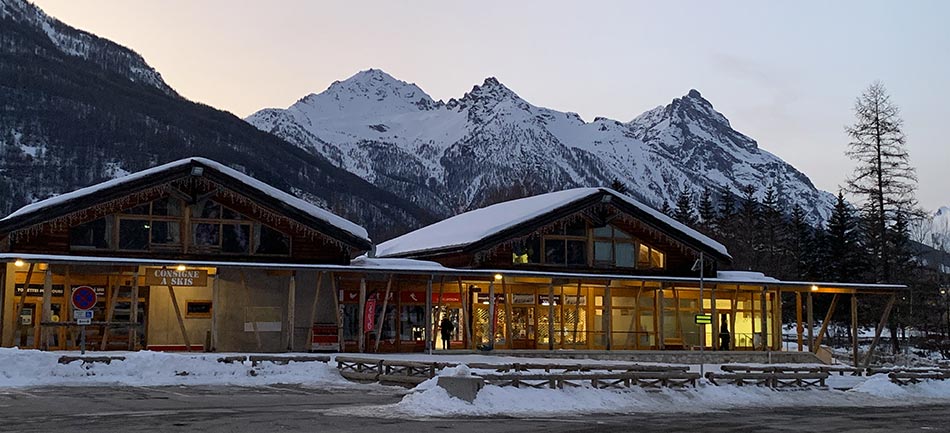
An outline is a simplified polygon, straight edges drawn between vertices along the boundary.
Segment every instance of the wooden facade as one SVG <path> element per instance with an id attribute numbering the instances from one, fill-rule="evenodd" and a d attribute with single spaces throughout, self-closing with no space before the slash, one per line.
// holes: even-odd
<path id="1" fill-rule="evenodd" d="M 94 193 L 59 202 L 37 212 L 15 215 L 0 222 L 0 252 L 32 254 L 48 254 L 188 260 L 213 260 L 304 263 L 348 264 L 351 258 L 369 249 L 370 242 L 316 218 L 277 199 L 248 186 L 243 182 L 197 160 L 111 187 L 97 189 Z M 221 226 L 212 234 L 222 243 L 225 236 L 223 226 L 237 226 L 235 233 L 248 237 L 259 235 L 258 230 L 285 236 L 289 247 L 287 252 L 258 254 L 254 251 L 242 251 L 240 246 L 233 252 L 197 244 L 196 229 L 216 225 Z M 123 221 L 141 221 L 148 232 L 149 241 L 147 246 L 124 247 L 120 238 Z M 103 219 L 106 242 L 102 245 L 75 245 L 76 229 Z M 171 242 L 155 244 L 156 230 L 160 223 L 177 228 Z M 215 215 L 200 215 L 210 206 L 218 206 Z M 164 203 L 162 212 L 155 212 L 156 203 Z"/>
<path id="2" fill-rule="evenodd" d="M 699 271 L 693 266 L 703 253 L 707 275 L 714 275 L 716 271 L 731 263 L 731 257 L 719 250 L 692 237 L 661 219 L 619 200 L 607 189 L 580 200 L 463 246 L 455 246 L 418 252 L 398 253 L 386 256 L 435 261 L 446 267 L 478 269 L 506 269 L 529 270 L 544 272 L 618 273 L 647 276 L 668 276 L 672 277 L 699 276 Z M 664 258 L 662 266 L 622 266 L 598 261 L 596 256 L 597 230 L 611 227 L 621 232 L 636 246 L 644 245 L 661 252 Z M 540 260 L 526 263 L 515 260 L 529 245 L 539 248 L 542 242 L 553 237 L 576 239 L 584 244 L 584 258 L 583 262 L 558 264 L 543 263 L 547 251 L 536 251 Z M 557 234 L 571 226 L 584 226 L 575 236 Z"/>

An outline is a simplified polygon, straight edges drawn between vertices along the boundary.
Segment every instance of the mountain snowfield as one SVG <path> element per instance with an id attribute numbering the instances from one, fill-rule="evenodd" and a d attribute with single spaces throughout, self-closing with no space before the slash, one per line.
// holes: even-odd
<path id="1" fill-rule="evenodd" d="M 30 25 L 41 29 L 55 46 L 65 54 L 93 62 L 105 69 L 124 74 L 132 80 L 145 83 L 159 89 L 171 97 L 178 94 L 166 84 L 159 73 L 147 64 L 141 56 L 134 52 L 93 34 L 72 28 L 58 20 L 49 16 L 40 9 L 23 0 L 0 0 L 0 18 L 7 18 L 17 21 L 25 21 Z"/>
<path id="2" fill-rule="evenodd" d="M 832 194 L 818 190 L 805 175 L 776 156 L 760 148 L 754 140 L 733 129 L 728 120 L 695 90 L 626 123 L 601 117 L 587 123 L 579 116 L 532 105 L 494 78 L 489 78 L 457 100 L 435 101 L 418 86 L 396 79 L 381 70 L 371 69 L 330 85 L 325 91 L 305 96 L 287 109 L 263 109 L 245 120 L 263 131 L 271 132 L 305 149 L 323 155 L 342 168 L 444 217 L 502 200 L 574 187 L 609 185 L 615 178 L 626 184 L 631 194 L 659 208 L 665 200 L 672 204 L 682 188 L 690 188 L 697 198 L 704 188 L 741 194 L 743 186 L 754 185 L 760 198 L 768 186 L 776 188 L 785 205 L 801 205 L 813 222 L 827 219 L 835 199 Z"/>

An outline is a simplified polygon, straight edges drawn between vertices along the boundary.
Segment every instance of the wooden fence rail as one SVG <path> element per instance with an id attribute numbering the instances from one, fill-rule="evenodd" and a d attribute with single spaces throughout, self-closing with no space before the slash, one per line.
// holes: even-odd
<path id="1" fill-rule="evenodd" d="M 706 373 L 706 378 L 715 385 L 761 386 L 779 390 L 790 389 L 827 388 L 826 383 L 829 373 L 825 372 L 805 372 L 795 371 L 789 372 L 771 371 L 769 372 L 728 372 L 722 373 L 710 372 Z"/>

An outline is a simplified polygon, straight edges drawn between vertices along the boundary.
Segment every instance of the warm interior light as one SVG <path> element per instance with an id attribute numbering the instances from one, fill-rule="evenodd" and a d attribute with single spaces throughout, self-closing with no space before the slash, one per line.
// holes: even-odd
<path id="1" fill-rule="evenodd" d="M 177 266 L 176 270 L 179 271 L 184 271 L 186 270 L 186 266 L 182 264 L 181 264 Z"/>
<path id="2" fill-rule="evenodd" d="M 24 260 L 18 259 L 13 264 L 17 267 L 23 267 L 25 264 Z"/>
<path id="3" fill-rule="evenodd" d="M 495 280 L 502 280 L 503 276 L 500 274 L 495 274 L 494 277 Z"/>
<path id="4" fill-rule="evenodd" d="M 817 285 L 813 285 L 811 288 L 811 291 L 818 291 L 819 289 Z"/>

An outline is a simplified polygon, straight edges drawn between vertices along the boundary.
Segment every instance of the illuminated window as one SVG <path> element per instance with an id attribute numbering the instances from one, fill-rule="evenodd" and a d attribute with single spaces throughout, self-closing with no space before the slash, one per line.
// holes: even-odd
<path id="1" fill-rule="evenodd" d="M 641 243 L 639 246 L 637 260 L 637 268 L 642 269 L 663 269 L 665 266 L 665 255 L 664 253 L 649 246 Z"/>

